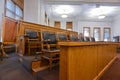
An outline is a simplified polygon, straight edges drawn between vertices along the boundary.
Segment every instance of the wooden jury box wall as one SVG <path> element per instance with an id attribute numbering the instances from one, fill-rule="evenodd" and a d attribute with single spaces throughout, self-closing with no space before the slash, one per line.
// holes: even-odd
<path id="1" fill-rule="evenodd" d="M 71 34 L 78 35 L 78 33 L 73 31 L 63 30 L 65 29 L 56 28 L 48 26 L 36 24 L 22 21 L 17 22 L 16 20 L 6 17 L 4 17 L 3 20 L 3 26 L 2 39 L 3 43 L 8 44 L 17 44 L 17 48 L 18 47 L 20 48 L 16 50 L 20 50 L 18 51 L 22 52 L 20 51 L 21 49 L 23 54 L 24 52 L 25 47 L 24 49 L 25 43 L 24 44 L 25 40 L 24 38 L 25 34 L 25 30 L 29 29 L 27 30 L 32 30 L 38 32 L 40 36 L 40 32 L 42 31 L 46 31 L 53 32 L 56 34 L 60 33 L 68 35 Z"/>
<path id="2" fill-rule="evenodd" d="M 24 55 L 25 50 L 25 46 L 24 43 L 25 45 L 25 40 L 23 38 L 23 37 L 21 37 L 22 35 L 25 35 L 25 30 L 28 30 L 26 29 L 31 30 L 38 32 L 39 34 L 43 31 L 54 32 L 52 33 L 59 34 L 59 33 L 66 34 L 68 36 L 70 34 L 78 35 L 78 33 L 73 31 L 70 31 L 58 28 L 48 26 L 36 24 L 23 21 L 20 21 L 19 24 L 18 37 L 17 41 L 18 41 L 17 43 L 18 45 L 22 43 L 22 45 L 20 46 L 22 50 L 21 50 Z M 20 37 L 22 38 L 20 39 L 23 39 L 24 40 L 18 40 L 21 38 Z M 40 34 L 40 36 L 41 36 L 41 35 Z"/>
<path id="3" fill-rule="evenodd" d="M 89 42 L 85 43 L 87 42 L 59 42 L 60 46 L 60 51 L 61 49 L 60 53 L 61 57 L 60 55 L 60 80 L 99 80 L 99 79 L 101 76 L 105 71 L 112 63 L 116 58 L 116 49 L 117 43 L 103 42 L 99 42 L 95 43 Z"/>

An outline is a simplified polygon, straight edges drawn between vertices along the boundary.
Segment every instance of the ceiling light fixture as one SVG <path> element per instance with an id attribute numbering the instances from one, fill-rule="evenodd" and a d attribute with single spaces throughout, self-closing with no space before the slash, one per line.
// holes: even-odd
<path id="1" fill-rule="evenodd" d="M 69 17 L 65 14 L 61 15 L 62 18 L 66 18 Z"/>
<path id="2" fill-rule="evenodd" d="M 103 19 L 107 16 L 103 15 L 100 15 L 99 14 L 98 19 Z"/>

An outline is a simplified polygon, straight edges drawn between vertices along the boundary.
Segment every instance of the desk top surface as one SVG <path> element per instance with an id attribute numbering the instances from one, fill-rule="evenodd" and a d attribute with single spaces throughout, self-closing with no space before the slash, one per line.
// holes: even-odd
<path id="1" fill-rule="evenodd" d="M 94 45 L 92 46 L 97 45 L 110 45 L 111 44 L 118 45 L 120 43 L 112 42 L 59 42 L 57 43 L 61 46 L 90 46 Z"/>

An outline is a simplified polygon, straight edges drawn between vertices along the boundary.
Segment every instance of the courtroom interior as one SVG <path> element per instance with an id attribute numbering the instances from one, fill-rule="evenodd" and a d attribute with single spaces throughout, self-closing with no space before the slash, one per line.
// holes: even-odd
<path id="1" fill-rule="evenodd" d="M 120 26 L 120 1 L 118 0 L 90 0 L 0 0 L 0 80 L 120 80 L 120 30 L 119 32 Z"/>

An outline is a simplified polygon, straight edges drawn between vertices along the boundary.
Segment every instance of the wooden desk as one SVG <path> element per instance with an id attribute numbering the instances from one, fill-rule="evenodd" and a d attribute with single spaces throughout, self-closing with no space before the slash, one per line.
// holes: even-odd
<path id="1" fill-rule="evenodd" d="M 116 57 L 116 43 L 98 42 L 59 42 L 60 48 L 60 80 L 99 80 L 99 78 L 101 75 L 115 59 Z"/>

